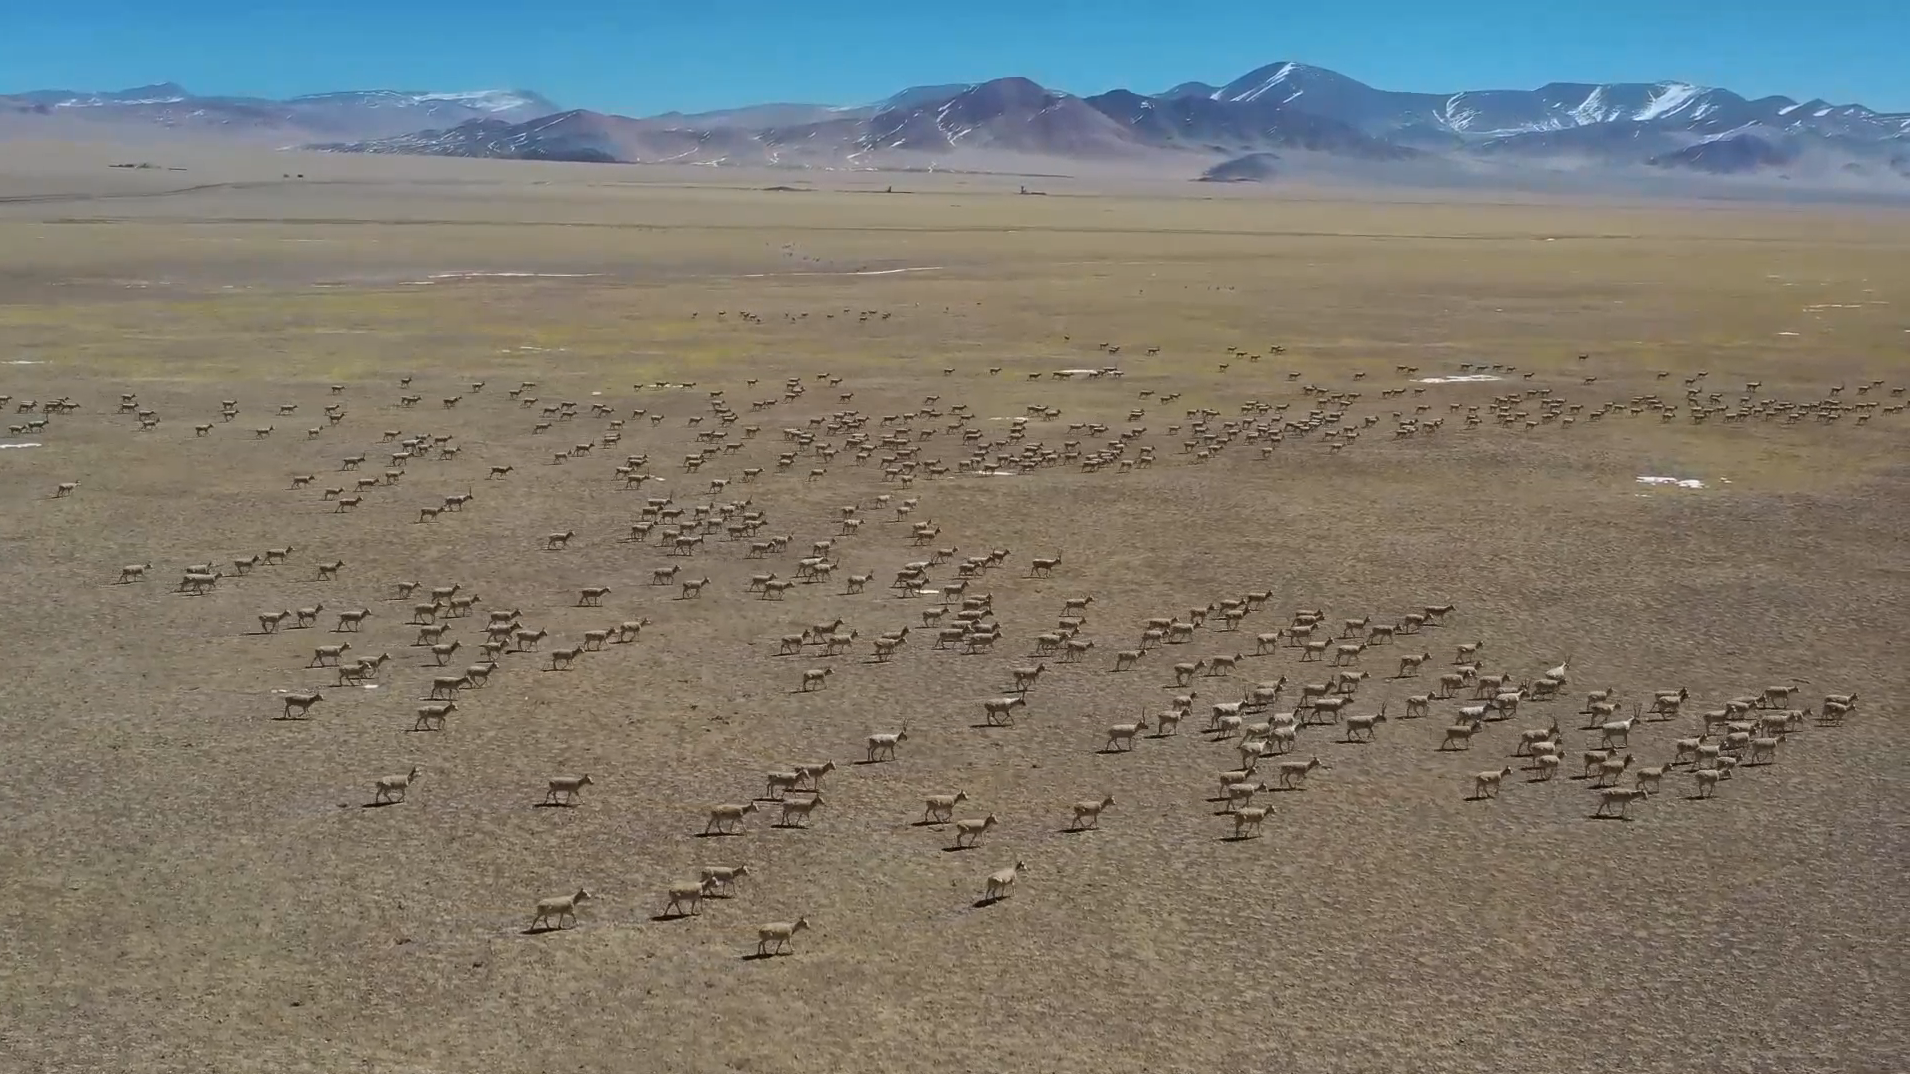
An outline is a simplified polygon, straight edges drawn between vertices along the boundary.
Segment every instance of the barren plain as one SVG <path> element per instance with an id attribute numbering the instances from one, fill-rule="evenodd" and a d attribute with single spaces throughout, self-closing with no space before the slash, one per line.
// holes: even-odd
<path id="1" fill-rule="evenodd" d="M 183 172 L 106 170 L 112 149 L 50 146 L 9 156 L 0 190 L 0 419 L 0 588 L 6 668 L 0 706 L 0 1070 L 31 1072 L 890 1071 L 1902 1071 L 1910 1053 L 1904 621 L 1910 605 L 1910 218 L 1877 211 L 1703 203 L 1420 202 L 1315 190 L 1267 194 L 1042 180 L 950 175 L 825 176 L 209 152 Z M 1260 835 L 1236 841 L 1215 778 L 1240 764 L 1239 735 L 1203 734 L 1212 707 L 1285 675 L 1281 712 L 1335 669 L 1286 641 L 1255 653 L 1301 607 L 1381 623 L 1450 603 L 1445 621 L 1365 649 L 1349 714 L 1388 713 L 1369 744 L 1326 721 L 1303 726 L 1285 759 L 1322 761 L 1295 789 L 1263 791 Z M 1610 688 L 1624 713 L 1683 687 L 1682 714 L 1632 727 L 1634 767 L 1665 765 L 1710 709 L 1797 678 L 1796 707 L 1857 694 L 1841 724 L 1802 719 L 1765 764 L 1743 763 L 1705 799 L 1687 763 L 1611 822 L 1581 774 L 1587 692 Z M 1404 718 L 1473 641 L 1482 670 L 1525 684 L 1568 662 L 1559 700 L 1527 699 L 1460 749 L 1439 748 L 1473 689 Z M 764 795 L 766 771 L 834 760 L 807 828 L 782 828 L 769 801 L 735 835 L 702 837 L 711 807 Z M 459 694 L 442 731 L 411 730 L 434 677 L 474 664 L 492 611 L 549 635 Z M 631 533 L 650 497 L 763 515 L 753 539 L 716 530 L 688 556 Z M 1002 631 L 991 652 L 935 644 L 960 561 L 1008 549 L 967 585 Z M 480 599 L 443 637 L 462 644 L 440 670 L 396 585 L 414 581 Z M 1177 617 L 1266 592 L 1234 631 L 1219 616 L 1116 673 L 1150 617 Z M 708 865 L 748 864 L 749 876 L 694 915 L 660 921 L 668 889 Z M 999 818 L 971 851 L 922 818 L 925 796 L 962 790 L 955 816 Z M 1163 711 L 1197 691 L 1180 731 L 1104 753 L 1109 727 Z M 1520 731 L 1559 723 L 1565 762 L 1554 780 L 1514 754 Z M 1073 597 L 1088 597 L 1078 661 L 1034 651 Z M 984 726 L 982 700 L 1013 694 L 1012 667 L 1047 665 L 1010 726 Z M 334 644 L 391 660 L 363 685 L 307 664 Z M 821 539 L 835 575 L 765 600 L 750 576 L 789 578 Z M 589 889 L 573 928 L 524 934 L 538 899 Z M 552 651 L 641 618 L 641 634 L 553 670 Z M 792 954 L 755 959 L 758 925 L 803 916 Z M 781 638 L 837 619 L 857 637 L 839 656 Z M 1172 663 L 1239 654 L 1235 669 L 1176 686 Z M 575 808 L 541 807 L 549 777 L 589 773 Z M 920 596 L 890 586 L 898 569 L 946 549 Z M 416 768 L 401 804 L 370 809 L 376 779 Z M 261 631 L 260 614 L 323 605 L 312 627 Z M 1025 862 L 1011 897 L 978 906 L 987 875 Z M 864 765 L 866 736 L 907 728 L 894 759 Z M 1068 833 L 1073 802 L 1108 797 L 1097 829 Z M 203 596 L 175 592 L 189 563 L 223 571 Z M 1471 800 L 1474 773 L 1512 766 L 1496 800 Z M 286 694 L 317 690 L 309 719 L 278 719 Z M 232 561 L 289 545 L 287 561 L 239 572 Z M 420 435 L 458 448 L 387 460 Z M 873 639 L 908 626 L 908 642 L 878 661 Z"/>

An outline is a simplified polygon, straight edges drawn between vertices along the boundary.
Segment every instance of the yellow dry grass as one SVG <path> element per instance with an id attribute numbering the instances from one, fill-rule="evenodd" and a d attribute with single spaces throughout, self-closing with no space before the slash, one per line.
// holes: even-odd
<path id="1" fill-rule="evenodd" d="M 302 184 L 276 158 L 195 164 L 200 192 L 0 204 L 0 362 L 0 395 L 82 404 L 0 458 L 0 606 L 8 610 L 0 785 L 0 1068 L 28 1071 L 600 1071 L 1895 1070 L 1910 1047 L 1905 995 L 1902 607 L 1910 606 L 1904 418 L 1910 222 L 1888 215 L 1696 205 L 1418 204 L 1055 184 L 1039 199 L 988 177 L 858 177 L 800 194 L 743 189 L 784 180 L 606 169 L 302 158 Z M 1682 769 L 1626 823 L 1595 823 L 1581 782 L 1508 779 L 1499 802 L 1467 802 L 1472 773 L 1508 763 L 1518 728 L 1575 722 L 1583 690 L 1690 687 L 1693 712 L 1794 676 L 1863 699 L 1845 727 L 1808 727 L 1701 803 Z M 1293 756 L 1326 762 L 1243 843 L 1209 797 L 1239 754 L 1197 729 L 1252 680 L 1325 676 L 1288 647 L 1196 684 L 1200 706 L 1179 734 L 1101 755 L 1106 727 L 1168 704 L 1172 661 L 1245 652 L 1300 605 L 1385 619 L 1451 600 L 1453 622 L 1372 652 L 1354 710 L 1390 712 L 1371 746 L 1311 727 Z M 912 426 L 925 459 L 963 460 L 947 409 L 967 402 L 987 442 L 1038 403 L 1026 441 L 1090 451 L 1133 423 L 1161 459 L 1152 469 L 919 478 L 906 489 L 843 454 L 778 470 L 779 431 L 836 413 L 911 414 L 933 395 L 941 415 L 865 427 L 873 439 Z M 471 662 L 485 612 L 513 607 L 552 636 L 464 694 L 443 732 L 409 731 L 434 671 L 392 586 L 410 579 L 481 595 L 448 672 Z M 1598 421 L 1464 428 L 1464 407 L 1530 388 L 1586 407 L 1683 392 L 1697 371 L 1722 397 L 1879 403 L 1869 422 L 1673 420 L 1622 409 Z M 1403 701 L 1476 638 L 1490 667 L 1526 681 L 1570 655 L 1569 696 L 1491 725 L 1466 754 L 1435 750 L 1459 700 L 1403 721 Z M 1005 633 L 993 655 L 942 653 L 892 573 L 942 546 L 1013 553 L 982 579 Z M 1302 386 L 1359 392 L 1350 420 L 1383 419 L 1340 453 L 1294 433 L 1268 458 L 1240 439 L 1205 462 L 1182 450 L 1190 409 L 1270 402 L 1296 420 L 1321 401 Z M 689 504 L 747 497 L 793 545 L 762 562 L 727 540 L 685 559 L 622 539 L 649 494 Z M 806 758 L 837 760 L 812 826 L 699 839 L 711 805 L 761 794 L 764 771 Z M 1012 729 L 973 727 L 1070 596 L 1092 594 L 1085 660 L 1050 665 Z M 1128 673 L 1108 670 L 1142 623 L 1260 588 L 1274 597 L 1234 635 L 1211 627 Z M 837 545 L 843 573 L 874 572 L 866 593 L 805 584 L 777 603 L 747 593 L 751 573 L 781 574 L 855 502 L 869 521 Z M 385 429 L 453 436 L 456 461 L 414 460 L 350 514 L 319 498 L 349 453 L 385 470 Z M 680 464 L 717 389 L 763 434 L 691 475 Z M 924 795 L 960 790 L 1003 823 L 970 852 L 919 820 Z M 652 920 L 699 864 L 749 863 L 743 887 L 685 920 Z M 197 598 L 169 593 L 181 565 L 289 545 L 297 552 Z M 393 654 L 379 690 L 332 687 L 313 646 Z M 846 656 L 777 656 L 781 635 L 840 617 L 860 635 Z M 643 637 L 551 672 L 548 650 L 643 615 Z M 523 936 L 535 900 L 588 886 L 577 929 Z M 810 919 L 789 958 L 749 960 L 762 921 Z M 1662 764 L 1691 716 L 1638 729 L 1638 764 Z M 322 603 L 316 628 L 255 635 L 258 613 Z M 591 773 L 578 809 L 537 808 L 548 776 Z M 1465 364 L 1516 364 L 1497 384 L 1413 386 Z M 856 767 L 867 734 L 908 724 L 896 761 Z M 375 778 L 423 768 L 403 805 L 368 809 Z M 941 528 L 924 548 L 904 540 L 883 493 Z M 275 721 L 281 690 L 324 689 L 310 722 Z M 1071 802 L 1113 795 L 1098 832 L 1066 834 Z M 649 581 L 668 563 L 712 583 L 695 601 Z M 1448 419 L 1437 434 L 1391 440 L 1394 409 Z M 977 908 L 987 874 L 1024 860 L 1012 898 Z M 621 492 L 612 467 L 641 451 L 660 482 Z M 1113 364 L 1123 378 L 1030 381 L 1027 373 Z M 1397 651 L 1432 652 L 1422 679 L 1389 680 Z M 125 390 L 162 418 L 151 433 L 113 410 Z M 870 639 L 911 624 L 911 643 L 875 664 Z M 540 407 L 568 398 L 583 414 L 536 433 Z M 419 524 L 416 510 L 470 489 L 471 506 Z M 1638 474 L 1705 478 L 1705 490 L 1645 488 Z M 371 607 L 362 633 L 333 634 L 334 611 Z M 821 692 L 795 692 L 804 667 L 836 669 Z M 151 581 L 113 586 L 120 564 L 150 561 Z M 1027 577 L 1031 555 L 1062 554 L 1053 579 Z M 613 586 L 601 609 L 575 607 L 583 585 Z M 543 552 L 545 534 L 575 529 L 571 551 Z M 593 275 L 450 278 L 463 271 Z M 529 379 L 536 409 L 504 394 Z"/>

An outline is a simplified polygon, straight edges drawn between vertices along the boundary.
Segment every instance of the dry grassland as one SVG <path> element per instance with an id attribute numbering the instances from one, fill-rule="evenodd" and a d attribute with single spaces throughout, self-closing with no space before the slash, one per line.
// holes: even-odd
<path id="1" fill-rule="evenodd" d="M 309 160 L 313 181 L 0 204 L 0 362 L 0 395 L 81 404 L 0 457 L 0 591 L 8 669 L 0 697 L 0 1069 L 24 1071 L 891 1071 L 1900 1071 L 1907 1057 L 1905 615 L 1910 606 L 1910 421 L 1889 389 L 1910 384 L 1910 223 L 1901 217 L 1705 206 L 1436 205 L 1071 189 L 1020 199 L 1003 180 L 911 176 L 910 194 L 611 182 L 622 170 Z M 1450 623 L 1369 651 L 1353 711 L 1393 716 L 1366 746 L 1309 726 L 1292 758 L 1324 761 L 1300 790 L 1272 793 L 1263 836 L 1238 842 L 1212 793 L 1238 752 L 1198 730 L 1254 680 L 1325 678 L 1290 647 L 1256 658 L 1254 639 L 1305 606 L 1381 620 L 1449 601 Z M 1638 765 L 1663 764 L 1702 711 L 1794 676 L 1862 700 L 1843 727 L 1809 725 L 1701 802 L 1683 765 L 1624 822 L 1598 823 L 1578 764 L 1584 692 L 1689 688 L 1687 714 L 1632 735 Z M 777 471 L 783 429 L 854 408 L 877 439 L 933 396 L 942 416 L 909 418 L 925 460 L 966 458 L 948 408 L 966 402 L 990 442 L 1035 403 L 1059 409 L 1021 442 L 1094 451 L 1141 405 L 1153 468 L 918 477 L 907 489 L 843 454 Z M 409 579 L 481 596 L 448 672 L 474 661 L 486 612 L 514 608 L 550 637 L 462 695 L 443 732 L 410 731 L 436 669 L 393 586 Z M 1005 633 L 992 655 L 939 651 L 893 572 L 940 546 L 1013 552 L 980 580 Z M 1437 750 L 1460 699 L 1397 717 L 1475 639 L 1487 668 L 1526 682 L 1570 656 L 1566 696 L 1489 725 L 1466 752 Z M 1185 455 L 1186 411 L 1269 401 L 1295 421 L 1318 402 L 1302 385 L 1357 392 L 1348 420 L 1383 419 L 1338 453 L 1313 434 Z M 624 539 L 648 495 L 687 505 L 747 498 L 791 548 L 759 562 L 719 535 L 690 558 Z M 1868 423 L 1585 414 L 1653 392 L 1677 404 L 1695 373 L 1724 397 L 1879 404 Z M 835 759 L 807 831 L 750 816 L 740 836 L 700 838 L 710 806 L 762 794 L 766 770 Z M 1049 665 L 1012 727 L 974 727 L 1070 597 L 1090 595 L 1085 659 Z M 1101 754 L 1107 726 L 1168 707 L 1174 661 L 1239 652 L 1240 673 L 1208 679 L 1181 733 Z M 385 429 L 452 436 L 455 460 L 417 459 L 350 513 L 320 499 L 347 454 L 386 469 Z M 1273 594 L 1234 634 L 1211 625 L 1115 674 L 1143 621 L 1252 591 Z M 745 591 L 752 572 L 786 576 L 850 503 L 868 521 L 837 544 L 838 579 L 764 601 Z M 1533 388 L 1584 407 L 1576 422 L 1466 428 L 1462 406 Z M 763 434 L 690 475 L 681 464 L 716 389 Z M 694 917 L 659 921 L 667 886 L 739 862 L 751 876 Z M 962 789 L 961 816 L 1001 818 L 973 851 L 920 820 L 924 796 Z M 1567 770 L 1547 784 L 1510 757 L 1519 729 L 1566 726 Z M 392 655 L 376 689 L 335 687 L 314 645 Z M 860 635 L 844 656 L 778 656 L 781 635 L 840 617 Z M 524 936 L 536 900 L 589 888 L 576 928 Z M 642 638 L 550 668 L 549 650 L 642 616 Z M 1466 363 L 1515 363 L 1508 380 L 1380 395 Z M 810 921 L 788 957 L 750 960 L 760 922 Z M 316 628 L 255 634 L 260 612 L 324 604 Z M 208 596 L 175 595 L 181 565 L 210 560 L 228 573 Z M 919 550 L 876 497 L 888 493 L 941 531 Z M 576 809 L 539 808 L 549 776 L 590 773 Z M 422 768 L 402 805 L 368 809 L 376 777 Z M 907 726 L 895 761 L 859 766 L 866 734 Z M 1396 441 L 1391 414 L 1425 404 L 1442 429 Z M 1097 831 L 1066 833 L 1073 801 L 1113 796 Z M 1513 764 L 1499 801 L 1467 801 L 1473 772 Z M 988 873 L 1026 862 L 1011 898 L 978 908 Z M 650 573 L 676 562 L 710 586 L 690 601 Z M 231 559 L 288 544 L 291 561 L 232 578 Z M 283 691 L 318 690 L 310 721 L 277 720 Z M 1028 372 L 1113 365 L 1123 378 L 1029 381 Z M 638 452 L 657 481 L 625 492 L 613 469 Z M 913 626 L 893 661 L 873 663 L 871 638 Z M 123 391 L 161 417 L 153 432 L 114 410 Z M 538 408 L 564 399 L 581 414 L 537 434 Z M 1419 679 L 1391 680 L 1399 652 L 1432 653 Z M 470 506 L 421 524 L 417 510 L 470 490 Z M 361 633 L 334 634 L 335 611 L 371 608 Z M 1703 478 L 1705 489 L 1644 487 L 1638 475 Z M 113 585 L 121 564 L 152 562 L 147 582 Z M 802 669 L 828 666 L 824 689 L 797 693 Z M 1059 554 L 1052 578 L 1029 578 L 1030 557 Z M 588 585 L 613 587 L 602 608 L 575 607 Z M 593 275 L 451 278 L 462 271 Z M 424 402 L 398 409 L 401 375 Z"/>

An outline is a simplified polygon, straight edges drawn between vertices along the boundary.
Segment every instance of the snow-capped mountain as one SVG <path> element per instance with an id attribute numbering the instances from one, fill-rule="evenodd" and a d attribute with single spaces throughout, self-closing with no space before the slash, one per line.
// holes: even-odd
<path id="1" fill-rule="evenodd" d="M 1866 133 L 1879 137 L 1910 131 L 1910 114 L 1882 114 L 1860 105 L 1834 106 L 1822 101 L 1799 102 L 1781 95 L 1750 100 L 1728 90 L 1677 82 L 1595 84 L 1555 82 L 1533 89 L 1490 89 L 1443 93 L 1382 91 L 1341 74 L 1301 63 L 1283 62 L 1261 67 L 1211 92 L 1212 99 L 1231 103 L 1276 102 L 1346 122 L 1370 134 L 1386 138 L 1404 131 L 1437 131 L 1466 138 L 1491 139 L 1614 123 L 1645 123 L 1698 135 L 1725 134 L 1755 121 L 1775 129 Z"/>
<path id="2" fill-rule="evenodd" d="M 557 108 L 551 102 L 537 94 L 519 90 L 479 90 L 475 91 L 424 93 L 414 95 L 422 101 L 446 101 L 494 113 L 518 113 L 530 111 L 548 114 Z"/>
<path id="3" fill-rule="evenodd" d="M 1277 100 L 1226 101 L 1195 95 L 1148 97 L 1118 89 L 1087 99 L 1086 103 L 1117 122 L 1130 137 L 1151 145 L 1192 148 L 1228 154 L 1297 149 L 1370 160 L 1399 160 L 1417 155 L 1415 151 L 1369 135 L 1342 120 L 1309 112 Z"/>
<path id="4" fill-rule="evenodd" d="M 456 92 L 370 90 L 312 94 L 282 100 L 197 95 L 174 83 L 164 83 L 125 90 L 98 92 L 39 90 L 0 96 L 0 113 L 11 113 L 21 120 L 9 128 L 33 131 L 36 117 L 52 130 L 75 126 L 90 132 L 113 133 L 148 129 L 283 141 L 304 141 L 322 137 L 379 138 L 437 125 L 452 125 L 472 119 L 489 118 L 521 121 L 560 110 L 539 94 L 520 90 L 487 90 Z"/>
<path id="5" fill-rule="evenodd" d="M 36 90 L 17 95 L 21 99 L 51 107 L 103 107 L 107 106 L 176 103 L 184 100 L 188 94 L 184 88 L 174 83 L 164 83 L 116 91 L 79 92 L 68 90 Z"/>
<path id="6" fill-rule="evenodd" d="M 635 119 L 582 110 L 570 110 L 519 123 L 493 118 L 471 120 L 446 129 L 432 129 L 381 139 L 351 143 L 321 143 L 308 147 L 324 151 L 600 163 L 775 163 L 760 132 L 738 127 L 699 128 L 662 121 Z"/>
<path id="7" fill-rule="evenodd" d="M 691 115 L 674 113 L 637 120 L 578 111 L 513 125 L 495 116 L 388 138 L 320 144 L 330 151 L 601 161 L 873 167 L 954 161 L 991 150 L 1081 163 L 1154 160 L 1198 174 L 1217 161 L 1278 152 L 1291 165 L 1329 159 L 1367 168 L 1401 165 L 1468 170 L 1624 168 L 1685 171 L 1707 175 L 1760 173 L 1867 174 L 1897 182 L 1901 171 L 1887 163 L 1910 151 L 1910 115 L 1889 115 L 1861 106 L 1773 97 L 1751 100 L 1729 91 L 1683 83 L 1553 83 L 1530 90 L 1473 90 L 1446 94 L 1388 92 L 1321 68 L 1286 62 L 1261 67 L 1221 87 L 1192 81 L 1153 96 L 1120 89 L 1083 98 L 1015 77 L 979 83 L 912 87 L 874 106 L 855 108 L 778 104 Z"/>
<path id="8" fill-rule="evenodd" d="M 434 110 L 445 107 L 466 109 L 478 113 L 521 119 L 559 111 L 556 105 L 537 94 L 519 90 L 485 90 L 454 92 L 364 90 L 360 91 L 338 91 L 305 95 L 287 99 L 284 104 L 293 107 L 332 106 Z"/>
<path id="9" fill-rule="evenodd" d="M 1121 89 L 1083 97 L 1013 77 L 974 83 L 919 85 L 866 105 L 767 103 L 717 111 L 632 118 L 588 111 L 563 111 L 537 93 L 520 90 L 449 92 L 373 90 L 313 94 L 285 100 L 198 96 L 171 82 L 112 92 L 45 90 L 0 96 L 0 137 L 25 131 L 46 136 L 82 128 L 213 134 L 348 152 L 633 163 L 673 162 L 821 167 L 962 166 L 962 160 L 991 152 L 1070 162 L 1071 170 L 1142 163 L 1198 175 L 1220 162 L 1252 157 L 1267 175 L 1305 175 L 1311 162 L 1333 162 L 1334 174 L 1453 175 L 1489 182 L 1492 176 L 1625 169 L 1640 174 L 1768 175 L 1803 181 L 1826 176 L 1842 184 L 1854 176 L 1900 187 L 1910 179 L 1910 114 L 1779 96 L 1748 98 L 1730 90 L 1672 80 L 1646 83 L 1553 82 L 1531 89 L 1473 89 L 1438 93 L 1383 90 L 1327 69 L 1284 60 L 1258 68 L 1222 85 L 1190 80 L 1153 95 Z"/>
<path id="10" fill-rule="evenodd" d="M 1201 97 L 1152 98 L 1120 90 L 1086 99 L 1049 89 L 1022 77 L 975 84 L 904 91 L 877 109 L 835 110 L 811 121 L 751 128 L 732 122 L 728 112 L 703 125 L 676 114 L 640 119 L 569 112 L 513 126 L 491 119 L 382 139 L 314 146 L 330 151 L 641 162 L 728 163 L 871 166 L 988 152 L 1094 161 L 1134 161 L 1170 155 L 1240 154 L 1277 149 L 1375 162 L 1412 158 L 1417 152 L 1365 134 L 1344 123 L 1271 103 L 1230 104 Z"/>
<path id="11" fill-rule="evenodd" d="M 1025 78 L 1003 78 L 967 87 L 940 99 L 931 98 L 884 109 L 869 119 L 856 144 L 863 152 L 884 150 L 943 151 L 968 146 L 1072 157 L 1116 156 L 1130 150 L 1133 141 L 1116 123 L 1077 96 L 1051 91 Z"/>

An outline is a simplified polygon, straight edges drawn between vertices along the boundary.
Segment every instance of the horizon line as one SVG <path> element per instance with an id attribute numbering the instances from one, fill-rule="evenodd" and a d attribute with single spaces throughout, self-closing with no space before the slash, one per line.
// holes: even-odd
<path id="1" fill-rule="evenodd" d="M 1623 86 L 1684 87 L 1701 91 L 1726 91 L 1751 102 L 1779 98 L 1799 104 L 1822 103 L 1838 108 L 1860 107 L 1882 115 L 1905 114 L 1889 109 L 1878 109 L 1859 101 L 1836 102 L 1822 97 L 1799 98 L 1781 92 L 1750 97 L 1728 87 L 1674 78 L 1629 82 L 1556 79 L 1534 86 L 1485 86 L 1448 91 L 1386 89 L 1340 71 L 1300 61 L 1283 60 L 1266 63 L 1220 85 L 1197 78 L 1184 80 L 1158 91 L 1142 91 L 1119 85 L 1089 93 L 1055 87 L 1023 75 L 1000 75 L 978 80 L 926 81 L 905 86 L 876 99 L 855 104 L 791 99 L 759 99 L 731 105 L 690 109 L 675 107 L 629 117 L 646 118 L 674 115 L 695 116 L 771 106 L 815 107 L 844 112 L 879 106 L 888 100 L 915 89 L 949 86 L 969 88 L 1014 79 L 1027 81 L 1047 91 L 1081 99 L 1122 91 L 1145 97 L 1158 97 L 1178 87 L 1193 84 L 1219 89 L 1268 68 L 1287 66 L 1320 71 L 1349 79 L 1378 92 L 1452 97 L 1491 92 L 1535 92 L 1550 86 Z M 391 93 L 454 97 L 488 94 L 529 94 L 553 105 L 559 104 L 539 90 L 523 86 L 496 86 L 467 89 L 397 89 L 389 85 L 311 91 L 279 97 L 236 92 L 200 92 L 170 78 L 109 89 L 76 90 L 63 87 L 39 87 L 0 91 L 0 98 L 55 92 L 96 96 L 115 95 L 153 87 L 172 87 L 189 97 L 244 99 L 284 102 L 329 95 Z M 585 106 L 558 107 L 555 112 L 586 111 L 618 116 L 615 110 Z"/>

